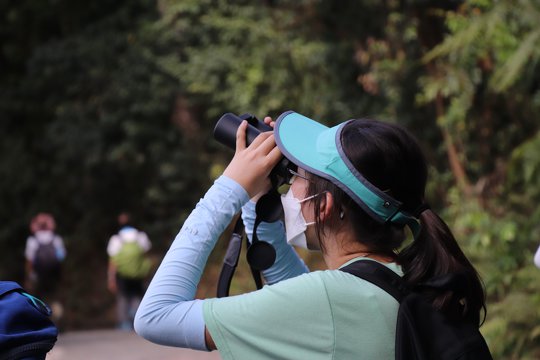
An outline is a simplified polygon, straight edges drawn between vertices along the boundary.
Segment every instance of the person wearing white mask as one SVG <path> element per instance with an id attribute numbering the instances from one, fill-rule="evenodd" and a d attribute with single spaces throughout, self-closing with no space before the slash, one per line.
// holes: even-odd
<path id="1" fill-rule="evenodd" d="M 300 200 L 295 197 L 291 188 L 281 199 L 285 215 L 284 219 L 285 223 L 287 243 L 293 245 L 303 248 L 308 249 L 307 239 L 305 233 L 309 225 L 314 225 L 316 221 L 306 222 L 301 210 L 303 203 L 312 199 L 321 194 L 317 194 Z M 291 186 L 296 178 L 296 177 L 300 177 L 299 173 L 295 172 L 291 178 Z"/>
<path id="2" fill-rule="evenodd" d="M 330 128 L 289 110 L 278 117 L 273 132 L 261 133 L 248 147 L 245 140 L 246 122 L 238 128 L 235 155 L 223 174 L 206 193 L 183 225 L 145 294 L 135 319 L 135 331 L 147 339 L 160 344 L 203 350 L 218 349 L 222 359 L 393 359 L 398 301 L 377 286 L 339 269 L 355 261 L 378 261 L 405 278 L 412 287 L 430 277 L 458 271 L 463 273 L 469 284 L 464 294 L 436 294 L 433 303 L 443 311 L 459 311 L 463 317 L 478 324 L 484 303 L 484 293 L 477 273 L 460 249 L 447 226 L 425 203 L 424 196 L 428 168 L 415 138 L 401 127 L 373 120 L 349 120 Z M 270 188 L 269 173 L 284 155 L 293 163 L 291 187 L 282 198 L 284 221 L 259 224 L 257 237 L 272 244 L 276 251 L 276 260 L 273 266 L 262 272 L 267 285 L 258 291 L 226 298 L 195 299 L 195 292 L 207 259 L 219 236 L 241 209 L 248 237 L 252 238 L 256 200 Z M 329 270 L 310 272 L 290 244 L 320 251 Z M 407 247 L 401 249 L 407 235 L 406 228 L 410 228 L 415 240 Z M 264 121 L 274 125 L 269 117 Z"/>

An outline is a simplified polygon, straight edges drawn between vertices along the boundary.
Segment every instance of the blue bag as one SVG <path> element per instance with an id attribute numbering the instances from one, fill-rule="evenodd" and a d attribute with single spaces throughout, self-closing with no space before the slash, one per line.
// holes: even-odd
<path id="1" fill-rule="evenodd" d="M 44 359 L 47 352 L 51 350 L 57 339 L 58 331 L 56 327 L 50 319 L 51 311 L 49 307 L 41 300 L 25 292 L 18 283 L 10 281 L 0 281 L 0 360 L 17 360 L 21 359 L 32 360 Z"/>

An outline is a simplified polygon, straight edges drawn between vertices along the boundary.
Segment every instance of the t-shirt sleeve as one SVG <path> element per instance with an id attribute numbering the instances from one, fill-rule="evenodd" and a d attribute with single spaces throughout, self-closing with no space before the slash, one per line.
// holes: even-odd
<path id="1" fill-rule="evenodd" d="M 205 323 L 223 359 L 328 359 L 334 348 L 334 326 L 328 299 L 324 285 L 320 277 L 309 273 L 273 285 L 269 285 L 260 290 L 247 294 L 225 298 L 206 300 L 203 305 Z"/>
<path id="2" fill-rule="evenodd" d="M 137 239 L 140 247 L 146 252 L 150 250 L 151 248 L 151 243 L 146 233 L 141 231 L 140 231 Z"/>
<path id="3" fill-rule="evenodd" d="M 117 255 L 119 252 L 122 246 L 122 242 L 119 237 L 118 235 L 113 235 L 110 239 L 107 246 L 107 253 L 109 257 L 113 257 Z"/>
<path id="4" fill-rule="evenodd" d="M 26 260 L 33 262 L 35 257 L 36 252 L 38 247 L 37 241 L 34 237 L 30 236 L 27 240 L 25 250 L 25 256 Z"/>

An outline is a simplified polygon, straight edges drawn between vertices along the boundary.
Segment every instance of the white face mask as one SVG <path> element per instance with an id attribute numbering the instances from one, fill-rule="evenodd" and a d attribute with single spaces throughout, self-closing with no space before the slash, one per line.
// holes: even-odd
<path id="1" fill-rule="evenodd" d="M 316 223 L 314 222 L 306 223 L 301 210 L 301 203 L 311 199 L 319 195 L 319 194 L 308 197 L 302 200 L 295 199 L 291 188 L 285 195 L 281 195 L 281 201 L 283 206 L 286 232 L 287 243 L 293 245 L 307 249 L 308 247 L 305 232 L 308 226 Z"/>

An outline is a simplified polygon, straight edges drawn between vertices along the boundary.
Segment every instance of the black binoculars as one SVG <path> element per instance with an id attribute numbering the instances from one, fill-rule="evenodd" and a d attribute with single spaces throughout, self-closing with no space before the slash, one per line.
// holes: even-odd
<path id="1" fill-rule="evenodd" d="M 218 121 L 214 129 L 214 138 L 219 142 L 234 150 L 236 146 L 236 136 L 237 130 L 242 121 L 246 120 L 248 124 L 246 132 L 246 145 L 249 145 L 260 133 L 268 131 L 273 131 L 273 128 L 263 122 L 252 115 L 248 113 L 239 116 L 231 113 L 225 113 Z M 286 158 L 284 156 L 277 165 L 272 170 L 270 174 L 270 178 L 274 187 L 278 187 L 288 182 L 292 176 L 291 172 L 288 170 L 296 170 L 296 166 Z"/>
<path id="2" fill-rule="evenodd" d="M 255 208 L 256 216 L 252 238 L 246 256 L 258 290 L 263 286 L 259 271 L 267 269 L 275 263 L 276 251 L 270 243 L 258 239 L 257 229 L 261 221 L 274 222 L 282 217 L 283 211 L 281 204 L 280 195 L 277 190 L 281 185 L 289 182 L 292 176 L 291 170 L 296 170 L 296 166 L 284 156 L 272 170 L 269 176 L 273 187 L 258 200 Z M 231 113 L 225 113 L 218 121 L 214 129 L 214 139 L 232 149 L 236 149 L 236 134 L 239 126 L 245 119 L 248 123 L 246 134 L 246 145 L 250 145 L 261 132 L 274 131 L 272 127 L 259 120 L 251 114 L 236 115 Z M 231 280 L 238 262 L 241 244 L 241 237 L 242 219 L 239 217 L 229 244 L 218 283 L 218 297 L 228 296 Z"/>

